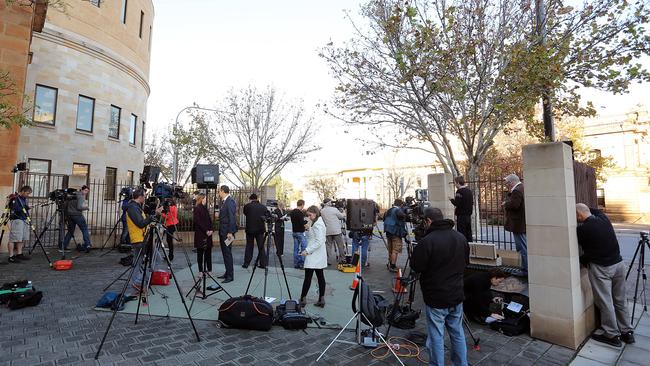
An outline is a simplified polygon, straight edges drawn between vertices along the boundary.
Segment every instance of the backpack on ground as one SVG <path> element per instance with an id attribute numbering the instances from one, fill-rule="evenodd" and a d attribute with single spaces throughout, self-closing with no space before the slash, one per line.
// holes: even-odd
<path id="1" fill-rule="evenodd" d="M 384 297 L 378 294 L 373 294 L 369 286 L 363 282 L 358 286 L 356 288 L 352 300 L 352 306 L 353 312 L 357 313 L 357 300 L 360 295 L 361 297 L 361 307 L 360 311 L 363 315 L 360 320 L 365 324 L 371 326 L 378 327 L 383 325 L 385 321 L 386 311 L 388 307 L 388 303 Z"/>

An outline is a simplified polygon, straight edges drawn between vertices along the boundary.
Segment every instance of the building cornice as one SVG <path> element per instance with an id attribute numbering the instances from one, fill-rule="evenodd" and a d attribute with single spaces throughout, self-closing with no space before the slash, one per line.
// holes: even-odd
<path id="1" fill-rule="evenodd" d="M 34 33 L 33 36 L 37 38 L 63 46 L 88 55 L 94 58 L 102 61 L 116 68 L 129 75 L 139 82 L 143 86 L 148 96 L 150 93 L 150 87 L 148 82 L 136 68 L 114 57 L 104 50 L 88 44 L 88 43 L 71 39 L 61 32 L 47 28 L 46 27 L 41 33 Z"/>

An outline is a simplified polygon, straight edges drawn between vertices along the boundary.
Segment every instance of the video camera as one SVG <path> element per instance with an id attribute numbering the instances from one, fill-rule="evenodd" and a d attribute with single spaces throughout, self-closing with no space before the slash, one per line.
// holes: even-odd
<path id="1" fill-rule="evenodd" d="M 63 203 L 69 201 L 76 199 L 75 193 L 77 190 L 73 188 L 67 188 L 65 189 L 57 189 L 49 193 L 48 197 L 50 201 L 54 202 L 58 205 Z"/>
<path id="2" fill-rule="evenodd" d="M 405 221 L 411 223 L 413 227 L 413 231 L 416 241 L 425 236 L 427 228 L 426 222 L 424 218 L 424 213 L 425 209 L 431 207 L 431 204 L 427 201 L 421 200 L 422 196 L 418 196 L 416 191 L 416 198 L 410 197 L 406 197 L 405 202 L 404 212 L 406 216 Z"/>
<path id="3" fill-rule="evenodd" d="M 268 224 L 273 223 L 277 220 L 281 218 L 274 212 L 277 207 L 278 209 L 278 202 L 277 200 L 267 199 L 266 202 L 266 206 L 267 210 L 262 218 L 264 222 Z"/>

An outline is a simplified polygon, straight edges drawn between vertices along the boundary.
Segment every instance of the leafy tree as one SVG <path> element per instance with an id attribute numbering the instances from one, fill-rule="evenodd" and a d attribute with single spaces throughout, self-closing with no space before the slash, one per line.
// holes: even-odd
<path id="1" fill-rule="evenodd" d="M 497 2 L 486 0 L 371 0 L 361 10 L 368 27 L 354 24 L 356 31 L 353 39 L 343 46 L 327 45 L 321 53 L 338 82 L 334 102 L 338 110 L 330 112 L 348 123 L 366 126 L 382 146 L 420 149 L 434 154 L 447 172 L 461 175 L 461 161 L 466 160 L 468 179 L 473 180 L 494 144 L 495 137 L 515 120 L 526 121 L 530 132 L 541 135 L 541 124 L 534 118 L 535 106 L 543 92 L 552 91 L 547 97 L 554 100 L 554 107 L 562 115 L 593 115 L 592 106 L 581 107 L 578 91 L 583 85 L 619 93 L 625 92 L 631 82 L 648 80 L 649 74 L 642 66 L 631 61 L 648 52 L 650 39 L 644 25 L 648 19 L 649 10 L 644 1 L 606 0 L 585 0 L 580 8 L 565 7 L 561 1 L 551 1 L 545 9 L 546 28 L 540 33 L 535 31 L 535 6 L 531 0 L 504 0 Z"/>
<path id="2" fill-rule="evenodd" d="M 213 153 L 214 142 L 210 132 L 210 119 L 205 112 L 195 110 L 190 113 L 191 119 L 188 124 L 180 126 L 171 125 L 169 129 L 168 147 L 170 145 L 170 155 L 176 150 L 178 158 L 178 177 L 169 176 L 183 186 L 190 181 L 191 175 L 191 171 L 198 163 L 214 164 L 218 163 L 218 159 Z"/>
<path id="3" fill-rule="evenodd" d="M 168 137 L 165 135 L 160 136 L 156 134 L 151 135 L 145 143 L 144 158 L 144 164 L 154 166 L 160 167 L 163 177 L 172 181 L 171 162 L 171 155 L 169 147 L 170 147 Z"/>
<path id="4" fill-rule="evenodd" d="M 8 129 L 14 126 L 20 127 L 30 125 L 31 121 L 26 116 L 27 110 L 22 110 L 16 105 L 19 105 L 22 99 L 18 95 L 15 84 L 9 73 L 0 71 L 0 128 L 4 129 Z"/>
<path id="5" fill-rule="evenodd" d="M 287 102 L 281 99 L 273 88 L 269 87 L 263 90 L 259 90 L 252 86 L 239 91 L 231 91 L 221 108 L 223 112 L 216 115 L 210 123 L 209 135 L 211 142 L 209 152 L 228 171 L 233 173 L 231 179 L 234 183 L 257 190 L 266 185 L 290 163 L 300 161 L 308 154 L 321 148 L 314 142 L 315 128 L 313 117 L 307 115 L 301 102 Z"/>
<path id="6" fill-rule="evenodd" d="M 326 198 L 335 198 L 338 190 L 338 184 L 335 178 L 332 177 L 316 176 L 309 179 L 307 185 L 311 191 L 313 191 L 317 194 L 318 198 L 321 202 Z"/>

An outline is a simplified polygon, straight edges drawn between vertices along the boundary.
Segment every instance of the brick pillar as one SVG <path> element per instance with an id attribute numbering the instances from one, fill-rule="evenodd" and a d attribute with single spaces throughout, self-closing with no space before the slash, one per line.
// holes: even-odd
<path id="1" fill-rule="evenodd" d="M 428 174 L 428 195 L 429 201 L 433 207 L 441 209 L 445 218 L 454 219 L 454 207 L 449 200 L 449 198 L 453 197 L 455 193 L 453 182 L 453 177 L 447 173 Z"/>
<path id="2" fill-rule="evenodd" d="M 531 321 L 531 336 L 574 349 L 578 347 L 594 328 L 594 311 L 592 294 L 586 271 L 580 268 L 576 231 L 575 196 L 572 152 L 568 145 L 559 142 L 530 145 L 525 146 L 523 150 L 529 270 L 529 286 Z"/>

